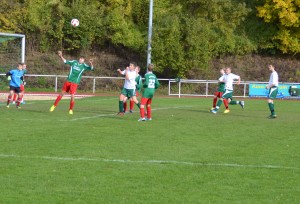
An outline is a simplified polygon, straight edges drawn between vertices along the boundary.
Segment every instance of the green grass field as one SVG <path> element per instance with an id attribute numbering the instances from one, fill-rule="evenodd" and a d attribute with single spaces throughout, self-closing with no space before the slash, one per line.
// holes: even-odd
<path id="1" fill-rule="evenodd" d="M 256 203 L 300 203 L 300 126 L 299 101 L 283 100 L 275 100 L 278 119 L 267 119 L 269 112 L 266 100 L 255 100 L 247 99 L 244 112 L 240 106 L 230 106 L 231 112 L 223 115 L 224 105 L 216 116 L 208 111 L 212 102 L 212 98 L 155 98 L 153 104 L 153 121 L 137 122 L 139 116 L 137 112 L 120 117 L 115 115 L 118 111 L 118 97 L 92 97 L 76 100 L 74 115 L 68 115 L 69 100 L 63 100 L 53 113 L 48 111 L 54 101 L 29 101 L 19 110 L 11 106 L 8 110 L 2 102 L 0 105 L 1 143 L 0 156 L 0 203 L 117 203 Z"/>

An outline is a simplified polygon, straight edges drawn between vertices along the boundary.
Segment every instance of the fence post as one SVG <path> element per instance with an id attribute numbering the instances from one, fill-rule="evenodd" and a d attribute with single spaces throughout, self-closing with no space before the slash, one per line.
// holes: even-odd
<path id="1" fill-rule="evenodd" d="M 95 94 L 95 84 L 96 78 L 94 76 L 93 83 L 93 94 Z"/>
<path id="2" fill-rule="evenodd" d="M 208 95 L 208 81 L 206 81 L 206 98 Z"/>
<path id="3" fill-rule="evenodd" d="M 55 93 L 57 93 L 57 88 L 58 78 L 59 77 L 55 76 Z"/>
<path id="4" fill-rule="evenodd" d="M 178 84 L 179 86 L 179 92 L 178 96 L 180 99 L 181 95 L 181 82 L 180 80 Z"/>

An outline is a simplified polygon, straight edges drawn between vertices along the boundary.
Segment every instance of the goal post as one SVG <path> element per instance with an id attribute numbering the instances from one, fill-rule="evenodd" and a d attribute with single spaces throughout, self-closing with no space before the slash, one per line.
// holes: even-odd
<path id="1" fill-rule="evenodd" d="M 18 34 L 6 33 L 0 32 L 0 49 L 1 61 L 8 61 L 9 65 L 11 63 L 16 64 L 19 62 L 24 63 L 25 61 L 25 35 L 23 34 Z M 10 60 L 11 58 L 11 61 L 6 59 L 4 59 L 2 59 L 6 57 L 7 58 L 8 55 Z M 1 63 L 2 66 L 6 66 L 4 65 Z M 12 62 L 13 59 L 15 61 L 13 62 Z"/>

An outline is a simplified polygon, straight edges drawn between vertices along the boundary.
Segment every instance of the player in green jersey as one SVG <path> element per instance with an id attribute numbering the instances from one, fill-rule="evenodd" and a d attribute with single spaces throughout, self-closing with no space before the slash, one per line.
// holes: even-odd
<path id="1" fill-rule="evenodd" d="M 141 121 L 152 120 L 151 115 L 152 117 L 151 109 L 152 99 L 154 95 L 155 91 L 160 85 L 160 84 L 155 74 L 153 74 L 154 65 L 153 64 L 149 64 L 148 67 L 148 71 L 145 75 L 145 79 L 144 86 L 143 84 L 144 90 L 142 96 L 140 108 L 140 119 L 137 121 Z M 147 118 L 145 118 L 145 105 L 147 109 Z"/>
<path id="2" fill-rule="evenodd" d="M 224 80 L 225 69 L 223 68 L 221 68 L 220 71 L 221 76 L 218 80 L 218 88 L 214 95 L 213 102 L 213 108 L 212 106 L 211 111 L 215 109 L 217 102 L 218 98 L 220 99 L 225 91 L 225 84 L 223 80 Z"/>
<path id="3" fill-rule="evenodd" d="M 53 112 L 59 102 L 66 93 L 70 93 L 71 95 L 69 110 L 69 114 L 73 114 L 73 111 L 75 95 L 79 83 L 80 83 L 82 76 L 83 72 L 87 70 L 93 70 L 93 63 L 92 59 L 89 60 L 90 64 L 90 66 L 84 63 L 85 59 L 81 56 L 78 61 L 76 60 L 69 61 L 64 58 L 61 51 L 58 51 L 58 54 L 64 63 L 70 65 L 71 67 L 67 80 L 64 84 L 62 90 L 61 94 L 58 95 L 54 103 L 50 108 L 50 112 Z"/>
<path id="4" fill-rule="evenodd" d="M 271 73 L 268 85 L 265 88 L 269 90 L 268 95 L 268 104 L 271 114 L 268 118 L 273 119 L 277 117 L 276 113 L 275 112 L 274 103 L 274 99 L 276 98 L 278 91 L 278 86 L 279 80 L 278 73 L 276 71 L 274 66 L 273 65 L 269 65 L 268 68 Z"/>

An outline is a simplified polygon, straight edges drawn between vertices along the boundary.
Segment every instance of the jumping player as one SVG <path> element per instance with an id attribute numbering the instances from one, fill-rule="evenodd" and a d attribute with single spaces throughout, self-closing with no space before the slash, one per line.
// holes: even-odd
<path id="1" fill-rule="evenodd" d="M 61 99 L 62 99 L 63 95 L 70 92 L 71 96 L 69 110 L 69 114 L 73 114 L 73 109 L 75 101 L 75 94 L 79 83 L 80 83 L 82 76 L 83 72 L 87 70 L 93 70 L 94 68 L 92 59 L 89 60 L 90 66 L 84 63 L 85 59 L 81 56 L 78 61 L 76 60 L 69 61 L 64 58 L 61 51 L 58 51 L 58 55 L 62 60 L 64 63 L 70 65 L 71 67 L 67 80 L 64 84 L 62 90 L 61 94 L 58 95 L 54 103 L 50 108 L 50 112 L 53 112 Z"/>
<path id="2" fill-rule="evenodd" d="M 119 97 L 119 111 L 118 115 L 124 115 L 124 102 L 125 104 L 128 98 L 132 98 L 132 99 L 136 105 L 140 108 L 140 104 L 137 99 L 136 96 L 136 84 L 135 80 L 137 76 L 136 69 L 135 71 L 136 65 L 136 64 L 132 62 L 131 62 L 129 66 L 125 70 L 121 71 L 119 68 L 117 71 L 122 74 L 124 73 L 125 77 L 124 88 L 123 88 Z"/>
<path id="3" fill-rule="evenodd" d="M 152 116 L 151 108 L 152 100 L 153 97 L 156 89 L 160 86 L 160 84 L 155 74 L 153 74 L 154 65 L 153 64 L 149 64 L 148 67 L 148 71 L 145 75 L 145 81 L 144 86 L 143 84 L 144 90 L 142 96 L 140 108 L 140 119 L 137 121 L 141 121 L 152 120 L 151 116 Z M 145 105 L 147 108 L 147 118 L 145 118 Z"/>

